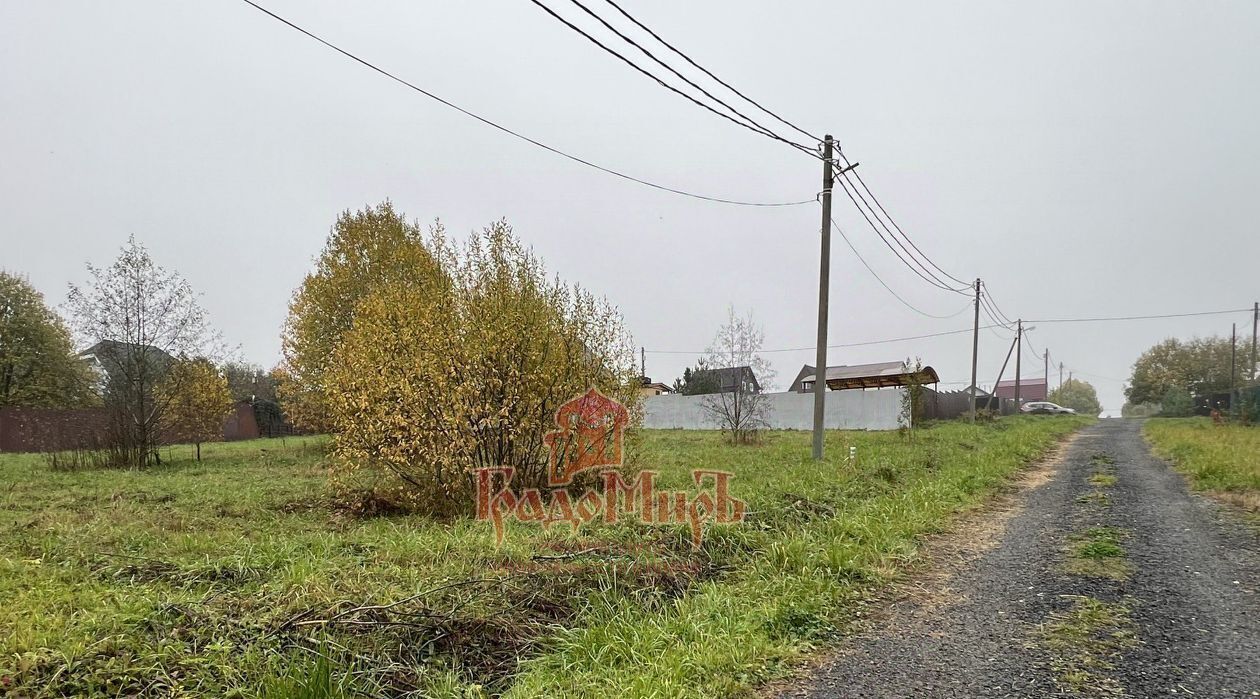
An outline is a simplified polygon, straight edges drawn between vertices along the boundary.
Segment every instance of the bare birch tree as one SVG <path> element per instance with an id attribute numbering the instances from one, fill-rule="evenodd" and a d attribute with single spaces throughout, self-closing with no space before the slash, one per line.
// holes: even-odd
<path id="1" fill-rule="evenodd" d="M 192 287 L 179 275 L 155 264 L 145 247 L 131 237 L 113 264 L 105 269 L 87 265 L 91 282 L 83 288 L 71 284 L 68 302 L 74 328 L 91 351 L 101 371 L 103 397 L 112 419 L 111 450 L 117 466 L 140 468 L 161 460 L 157 452 L 167 402 L 156 388 L 166 375 L 175 355 L 205 356 L 213 337 Z"/>
<path id="2" fill-rule="evenodd" d="M 762 429 L 768 428 L 770 405 L 764 393 L 773 383 L 775 373 L 769 362 L 761 354 L 765 332 L 753 319 L 751 314 L 741 316 L 729 305 L 727 322 L 720 327 L 703 360 L 716 379 L 717 391 L 706 395 L 702 405 L 705 411 L 736 444 L 754 442 Z"/>

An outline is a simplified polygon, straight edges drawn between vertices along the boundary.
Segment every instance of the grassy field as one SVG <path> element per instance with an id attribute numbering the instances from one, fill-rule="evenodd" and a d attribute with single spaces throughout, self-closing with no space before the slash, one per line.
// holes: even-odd
<path id="1" fill-rule="evenodd" d="M 1151 419 L 1145 423 L 1144 432 L 1156 453 L 1172 462 L 1179 470 L 1188 475 L 1196 489 L 1209 491 L 1220 498 L 1243 508 L 1260 519 L 1260 427 L 1235 425 L 1216 425 L 1206 418 L 1187 418 L 1183 419 Z"/>
<path id="2" fill-rule="evenodd" d="M 784 671 L 815 647 L 828 643 L 859 601 L 915 561 L 918 539 L 945 526 L 953 514 L 977 505 L 1012 473 L 1089 420 L 1082 418 L 1015 417 L 984 425 L 945 423 L 918 430 L 911 441 L 895 433 L 829 433 L 827 463 L 811 462 L 807 433 L 771 433 L 759 447 L 729 447 L 716 433 L 663 431 L 632 434 L 627 447 L 640 467 L 658 469 L 666 487 L 689 488 L 692 468 L 734 471 L 733 495 L 749 502 L 748 522 L 709 529 L 700 550 L 692 550 L 686 527 L 659 528 L 627 523 L 589 527 L 575 536 L 565 529 L 510 524 L 503 546 L 496 546 L 490 525 L 468 519 L 440 522 L 413 515 L 357 515 L 331 498 L 320 439 L 273 440 L 203 446 L 203 462 L 192 461 L 186 448 L 171 451 L 166 465 L 144 472 L 52 472 L 38 455 L 0 455 L 0 692 L 22 696 L 135 695 L 314 697 L 368 695 L 572 697 L 738 696 Z M 847 463 L 848 446 L 858 447 L 856 463 Z"/>

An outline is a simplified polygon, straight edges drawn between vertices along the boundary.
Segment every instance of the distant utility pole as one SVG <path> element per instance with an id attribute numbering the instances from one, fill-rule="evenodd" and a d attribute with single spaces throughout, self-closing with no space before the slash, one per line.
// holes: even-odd
<path id="1" fill-rule="evenodd" d="M 997 393 L 997 388 L 1001 381 L 1016 344 L 1014 340 L 1011 344 L 998 375 L 994 383 L 994 391 L 986 405 L 992 405 L 992 399 Z M 1001 414 L 1002 401 L 1001 397 L 997 397 L 998 413 Z"/>
<path id="2" fill-rule="evenodd" d="M 833 179 L 833 138 L 828 134 L 824 137 L 823 150 L 822 215 L 821 227 L 819 294 L 815 378 L 814 386 L 813 437 L 812 451 L 814 459 L 820 461 L 824 458 L 824 428 L 828 333 L 830 238 Z"/>
<path id="3" fill-rule="evenodd" d="M 1048 386 L 1049 376 L 1049 361 L 1048 348 L 1044 350 L 1045 376 L 1045 382 L 1047 393 L 1049 390 Z"/>
<path id="4" fill-rule="evenodd" d="M 977 367 L 978 353 L 978 338 L 981 291 L 981 281 L 978 277 L 974 282 L 975 302 L 973 328 L 973 348 L 971 370 L 970 407 L 971 422 L 974 424 L 976 417 Z"/>
<path id="5" fill-rule="evenodd" d="M 1063 377 L 1064 365 L 1061 361 L 1059 364 L 1059 389 L 1062 390 L 1063 384 Z"/>
<path id="6" fill-rule="evenodd" d="M 1021 396 L 1021 368 L 1022 346 L 1022 336 L 1023 330 L 1022 323 L 1022 319 L 1018 319 L 1017 324 L 1017 332 L 1015 348 L 1016 365 L 1015 372 L 1015 403 L 1017 410 L 1020 406 Z"/>
<path id="7" fill-rule="evenodd" d="M 1250 377 L 1252 382 L 1256 380 L 1257 358 L 1257 331 L 1260 324 L 1260 302 L 1256 302 L 1253 307 L 1253 332 L 1251 350 L 1251 366 Z"/>
<path id="8" fill-rule="evenodd" d="M 645 348 L 641 346 L 641 377 L 646 377 L 646 369 Z"/>
<path id="9" fill-rule="evenodd" d="M 1237 406 L 1236 396 L 1237 390 L 1236 354 L 1237 344 L 1236 340 L 1237 336 L 1237 323 L 1231 324 L 1231 365 L 1230 388 L 1230 410 L 1232 414 Z"/>

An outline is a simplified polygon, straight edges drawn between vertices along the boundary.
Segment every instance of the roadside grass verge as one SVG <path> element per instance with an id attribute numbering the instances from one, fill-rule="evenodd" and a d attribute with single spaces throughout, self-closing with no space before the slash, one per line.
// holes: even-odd
<path id="1" fill-rule="evenodd" d="M 1180 471 L 1189 477 L 1193 488 L 1204 491 L 1247 512 L 1260 524 L 1260 446 L 1260 427 L 1236 425 L 1215 425 L 1207 418 L 1161 419 L 1147 419 L 1143 432 L 1156 454 L 1168 460 Z"/>
<path id="2" fill-rule="evenodd" d="M 4 688 L 24 696 L 173 694 L 195 696 L 337 697 L 358 695 L 513 696 L 717 697 L 745 693 L 828 641 L 858 601 L 895 577 L 916 559 L 918 538 L 943 529 L 954 514 L 977 506 L 1013 473 L 1090 419 L 1019 416 L 989 424 L 941 423 L 916 430 L 913 440 L 891 433 L 828 433 L 828 461 L 810 460 L 808 433 L 771 432 L 759 447 L 734 447 L 710 432 L 644 431 L 629 436 L 627 448 L 638 467 L 658 469 L 661 488 L 691 489 L 693 468 L 733 471 L 732 494 L 749 502 L 749 521 L 708 529 L 700 550 L 691 549 L 687 527 L 657 528 L 626 522 L 571 531 L 510 523 L 501 547 L 488 524 L 466 519 L 439 521 L 415 515 L 360 516 L 331 497 L 319 438 L 204 445 L 201 463 L 172 449 L 163 466 L 145 471 L 52 472 L 39 456 L 0 454 L 0 671 Z M 847 463 L 849 446 L 857 447 L 857 462 Z"/>
<path id="3" fill-rule="evenodd" d="M 1066 570 L 1071 574 L 1120 580 L 1128 579 L 1132 572 L 1132 566 L 1126 559 L 1126 554 L 1121 544 L 1128 534 L 1123 530 L 1110 527 L 1091 527 L 1084 532 L 1070 536 L 1067 549 Z"/>
<path id="4" fill-rule="evenodd" d="M 1130 617 L 1130 610 L 1123 603 L 1110 603 L 1091 597 L 1072 596 L 1068 610 L 1054 613 L 1042 629 L 1044 643 L 1051 656 L 1058 683 L 1073 693 L 1088 696 L 1118 696 L 1123 694 L 1123 689 L 1119 682 L 1107 674 L 1114 670 L 1122 652 L 1138 643 Z"/>

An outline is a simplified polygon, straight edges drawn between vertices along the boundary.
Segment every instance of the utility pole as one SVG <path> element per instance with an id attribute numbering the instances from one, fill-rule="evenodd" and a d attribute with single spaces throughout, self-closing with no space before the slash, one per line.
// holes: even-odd
<path id="1" fill-rule="evenodd" d="M 1231 324 L 1231 365 L 1230 388 L 1230 411 L 1232 415 L 1237 407 L 1237 389 L 1236 354 L 1237 344 L 1236 340 L 1237 332 L 1236 323 Z"/>
<path id="2" fill-rule="evenodd" d="M 1019 410 L 1021 399 L 1021 369 L 1022 347 L 1022 319 L 1018 319 L 1017 324 L 1017 332 L 1015 348 L 1016 363 L 1015 374 L 1015 401 L 1016 409 Z"/>
<path id="3" fill-rule="evenodd" d="M 1049 390 L 1048 386 L 1049 374 L 1049 359 L 1048 348 L 1044 351 L 1045 375 L 1045 382 L 1047 393 Z"/>
<path id="4" fill-rule="evenodd" d="M 828 134 L 824 137 L 823 150 L 822 213 L 820 245 L 820 266 L 818 316 L 813 419 L 813 459 L 820 461 L 824 458 L 824 428 L 828 333 L 830 237 L 833 178 L 833 138 Z"/>
<path id="5" fill-rule="evenodd" d="M 641 377 L 646 379 L 646 369 L 645 348 L 641 346 Z"/>
<path id="6" fill-rule="evenodd" d="M 1015 347 L 1015 341 L 1013 341 L 1005 358 L 997 378 L 994 383 L 994 389 L 993 394 L 987 402 L 988 405 L 992 406 L 992 398 L 996 396 L 997 391 L 997 387 L 1000 383 Z M 1001 414 L 1002 405 L 1000 397 L 997 397 L 998 413 Z"/>
<path id="7" fill-rule="evenodd" d="M 1256 302 L 1253 307 L 1253 331 L 1251 351 L 1251 366 L 1250 377 L 1252 382 L 1256 380 L 1257 360 L 1257 331 L 1260 324 L 1260 302 Z"/>
<path id="8" fill-rule="evenodd" d="M 1062 390 L 1063 384 L 1063 377 L 1064 365 L 1061 361 L 1059 364 L 1059 389 Z"/>
<path id="9" fill-rule="evenodd" d="M 978 351 L 978 338 L 981 290 L 981 281 L 978 277 L 974 282 L 975 302 L 973 328 L 973 348 L 971 370 L 970 407 L 971 421 L 974 425 L 976 418 L 977 369 Z"/>

